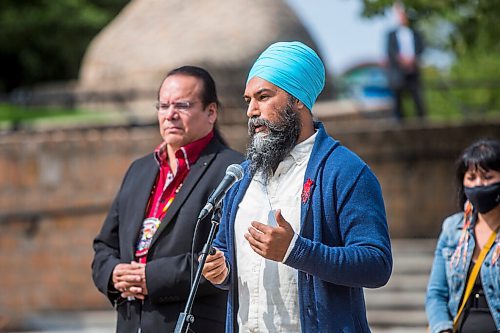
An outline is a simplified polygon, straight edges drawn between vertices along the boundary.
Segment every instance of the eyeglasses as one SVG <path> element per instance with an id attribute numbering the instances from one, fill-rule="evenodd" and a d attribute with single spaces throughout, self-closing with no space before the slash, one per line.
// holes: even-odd
<path id="1" fill-rule="evenodd" d="M 181 113 L 187 113 L 189 110 L 196 102 L 191 102 L 187 101 L 183 102 L 165 103 L 162 103 L 158 101 L 155 106 L 155 107 L 158 112 L 159 113 L 163 115 L 167 113 L 171 106 L 172 106 L 174 111 Z"/>

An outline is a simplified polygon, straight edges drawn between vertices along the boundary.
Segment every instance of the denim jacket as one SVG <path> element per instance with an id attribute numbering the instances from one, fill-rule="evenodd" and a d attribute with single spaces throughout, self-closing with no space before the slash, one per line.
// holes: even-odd
<path id="1" fill-rule="evenodd" d="M 461 257 L 459 262 L 451 266 L 451 258 L 458 244 L 463 228 L 463 212 L 449 217 L 444 221 L 435 252 L 434 260 L 428 285 L 425 305 L 431 333 L 437 333 L 443 330 L 451 329 L 453 325 L 453 319 L 457 312 L 465 289 L 467 276 L 475 245 L 475 240 L 473 234 L 473 222 L 469 229 L 469 237 L 465 260 Z M 492 266 L 492 257 L 498 238 L 485 258 L 480 271 L 484 292 L 497 329 L 500 329 L 500 259 Z"/>

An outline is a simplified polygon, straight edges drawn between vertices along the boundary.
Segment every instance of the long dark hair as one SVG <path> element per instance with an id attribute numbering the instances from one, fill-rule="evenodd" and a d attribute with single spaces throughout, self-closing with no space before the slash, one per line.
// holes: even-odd
<path id="1" fill-rule="evenodd" d="M 212 77 L 209 72 L 202 68 L 195 66 L 188 65 L 179 67 L 168 72 L 158 90 L 158 101 L 161 87 L 164 81 L 169 77 L 175 75 L 185 75 L 197 78 L 202 82 L 202 90 L 200 98 L 205 109 L 209 104 L 214 103 L 216 104 L 218 112 L 221 112 L 222 104 L 218 98 L 215 81 Z M 214 125 L 214 133 L 221 143 L 227 146 L 227 143 L 221 134 L 216 121 Z"/>
<path id="2" fill-rule="evenodd" d="M 465 149 L 459 158 L 456 163 L 456 178 L 458 193 L 458 200 L 459 208 L 463 210 L 464 205 L 467 200 L 464 191 L 463 181 L 465 174 L 469 168 L 480 169 L 487 171 L 489 170 L 500 171 L 500 141 L 492 139 L 482 139 L 475 142 Z"/>

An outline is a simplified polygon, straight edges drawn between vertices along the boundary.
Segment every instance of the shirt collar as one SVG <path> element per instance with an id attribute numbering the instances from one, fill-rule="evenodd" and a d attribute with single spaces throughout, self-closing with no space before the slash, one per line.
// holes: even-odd
<path id="1" fill-rule="evenodd" d="M 294 147 L 290 153 L 296 164 L 300 165 L 301 164 L 307 159 L 311 152 L 313 148 L 315 140 L 317 134 L 317 130 L 315 133 L 305 140 L 301 142 Z"/>
<path id="2" fill-rule="evenodd" d="M 203 150 L 208 144 L 214 136 L 214 132 L 213 130 L 204 137 L 195 141 L 189 143 L 177 150 L 175 154 L 176 158 L 186 159 L 188 168 L 189 170 L 190 165 L 194 164 L 200 155 Z M 159 166 L 160 166 L 168 161 L 167 146 L 166 142 L 163 142 L 157 146 L 154 152 L 155 159 Z"/>

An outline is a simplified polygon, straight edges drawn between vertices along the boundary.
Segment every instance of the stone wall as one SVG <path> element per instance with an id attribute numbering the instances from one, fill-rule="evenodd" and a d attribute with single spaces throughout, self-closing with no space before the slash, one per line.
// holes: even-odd
<path id="1" fill-rule="evenodd" d="M 3 320 L 9 326 L 17 326 L 34 311 L 57 309 L 71 309 L 102 308 L 107 306 L 103 298 L 92 286 L 90 267 L 92 255 L 91 243 L 98 230 L 122 176 L 131 160 L 150 150 L 159 137 L 156 130 L 144 129 L 121 129 L 58 131 L 0 136 L 0 231 L 0 332 Z"/>
<path id="2" fill-rule="evenodd" d="M 442 220 L 448 215 L 458 210 L 455 181 L 455 162 L 462 150 L 477 139 L 486 137 L 500 139 L 500 122 L 438 125 L 430 125 L 411 123 L 404 126 L 395 126 L 390 123 L 367 130 L 354 126 L 347 130 L 339 128 L 335 121 L 325 122 L 328 131 L 345 145 L 360 155 L 372 169 L 381 183 L 391 235 L 395 238 L 438 237 Z"/>
<path id="3" fill-rule="evenodd" d="M 92 240 L 98 231 L 114 194 L 129 163 L 134 159 L 151 151 L 160 138 L 156 127 L 138 128 L 113 128 L 68 130 L 0 135 L 0 272 L 0 331 L 3 323 L 10 327 L 19 326 L 31 313 L 51 310 L 94 309 L 111 307 L 94 287 L 91 280 Z M 392 237 L 437 237 L 442 219 L 455 210 L 453 179 L 453 162 L 461 150 L 475 139 L 483 136 L 498 137 L 500 121 L 487 124 L 480 123 L 434 126 L 418 123 L 401 126 L 379 121 L 369 124 L 358 122 L 341 123 L 332 119 L 323 119 L 327 130 L 345 145 L 359 154 L 371 167 L 380 180 L 386 204 L 390 229 Z M 234 148 L 243 151 L 246 143 L 246 126 L 221 127 L 224 135 Z"/>

